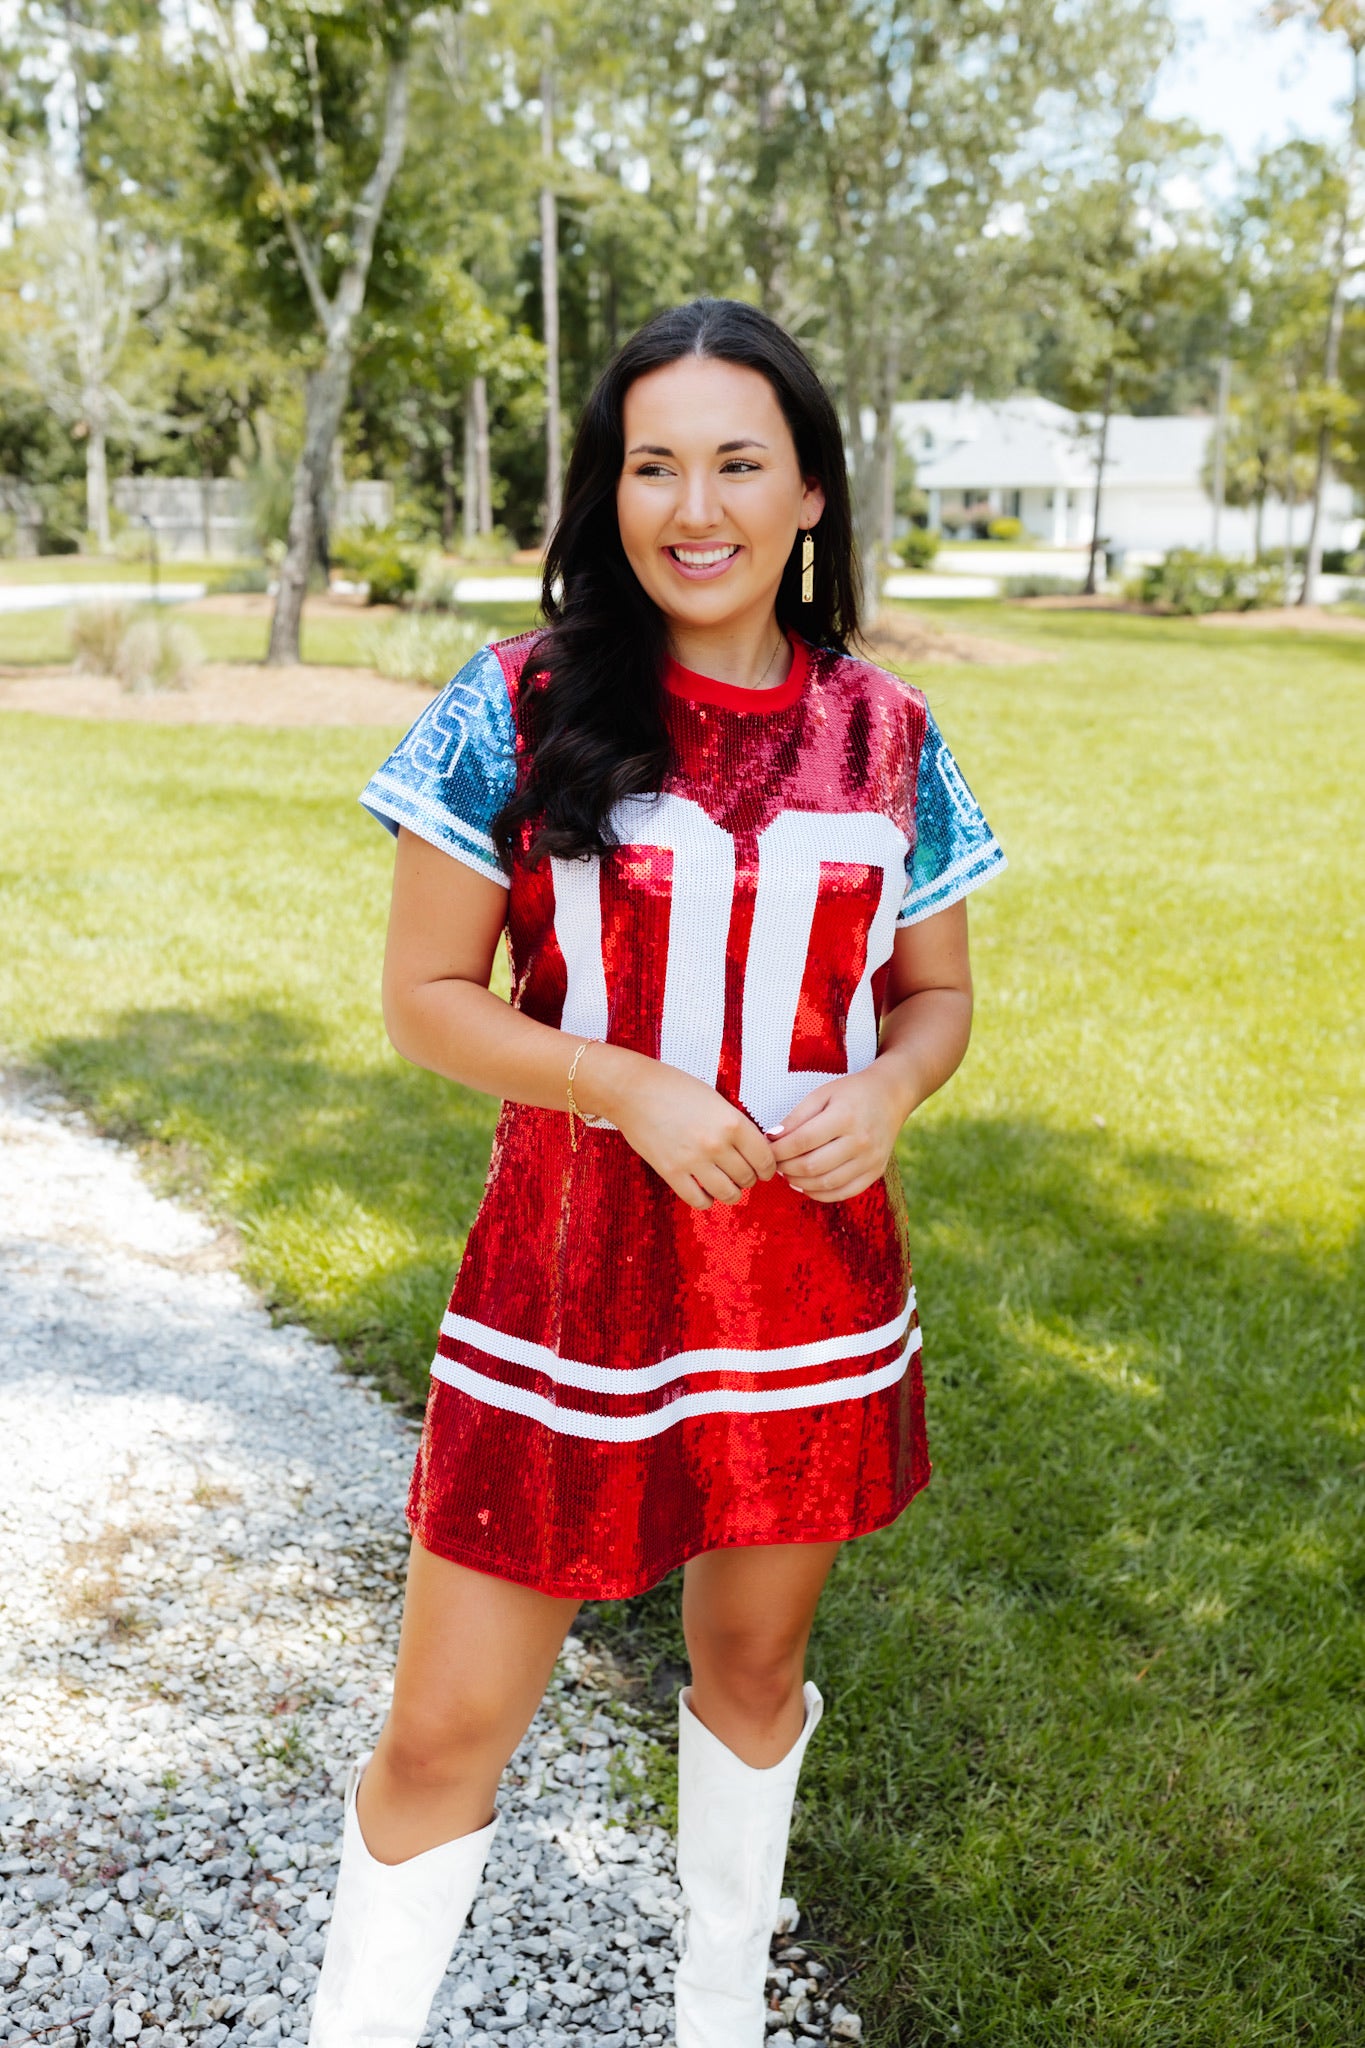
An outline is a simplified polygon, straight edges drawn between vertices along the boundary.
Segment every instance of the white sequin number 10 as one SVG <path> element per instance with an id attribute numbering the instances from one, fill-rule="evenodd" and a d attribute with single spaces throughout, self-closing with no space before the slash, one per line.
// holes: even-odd
<path id="1" fill-rule="evenodd" d="M 758 876 L 744 978 L 740 1101 L 761 1128 L 771 1128 L 829 1074 L 790 1068 L 790 1050 L 825 863 L 860 863 L 883 870 L 880 896 L 867 933 L 866 958 L 843 1021 L 848 1072 L 870 1065 L 878 1049 L 872 978 L 890 956 L 905 883 L 906 840 L 889 819 L 872 812 L 833 813 L 785 811 L 758 835 Z M 714 1086 L 718 1075 L 724 1026 L 726 951 L 736 871 L 734 840 L 690 798 L 668 794 L 625 799 L 613 812 L 613 826 L 620 845 L 666 848 L 674 857 L 659 1057 Z M 577 1037 L 605 1039 L 609 1013 L 602 936 L 599 862 L 553 860 L 555 929 L 568 974 L 561 1028 Z"/>

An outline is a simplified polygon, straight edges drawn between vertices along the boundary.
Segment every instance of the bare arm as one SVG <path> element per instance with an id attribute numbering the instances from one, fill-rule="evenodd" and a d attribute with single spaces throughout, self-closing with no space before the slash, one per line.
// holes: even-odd
<path id="1" fill-rule="evenodd" d="M 392 1043 L 408 1061 L 487 1094 L 547 1109 L 567 1111 L 566 1081 L 580 1039 L 528 1017 L 493 994 L 488 984 L 508 905 L 504 887 L 400 828 L 383 977 L 384 1019 Z M 693 1207 L 736 1201 L 744 1189 L 776 1170 L 771 1145 L 750 1119 L 693 1076 L 625 1048 L 593 1042 L 580 1060 L 573 1088 L 580 1109 L 609 1118 L 635 1150 Z"/>
<path id="2" fill-rule="evenodd" d="M 948 1080 L 963 1060 L 969 1041 L 973 1006 L 966 905 L 961 901 L 896 934 L 878 1055 L 870 1067 L 813 1089 L 786 1118 L 774 1147 L 778 1168 L 792 1185 L 818 1200 L 837 1202 L 862 1191 L 883 1175 L 900 1129 L 914 1110 Z"/>

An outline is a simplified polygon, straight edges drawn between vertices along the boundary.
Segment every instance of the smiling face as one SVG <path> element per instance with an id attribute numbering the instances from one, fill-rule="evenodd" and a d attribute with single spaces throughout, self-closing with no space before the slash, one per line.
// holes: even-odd
<path id="1" fill-rule="evenodd" d="M 617 490 L 618 521 L 625 554 L 645 591 L 669 619 L 693 631 L 712 629 L 725 632 L 771 617 L 779 584 L 798 529 L 813 527 L 825 505 L 819 482 L 802 477 L 791 433 L 771 383 L 757 370 L 718 359 L 687 356 L 638 378 L 626 392 L 623 409 L 625 459 Z"/>

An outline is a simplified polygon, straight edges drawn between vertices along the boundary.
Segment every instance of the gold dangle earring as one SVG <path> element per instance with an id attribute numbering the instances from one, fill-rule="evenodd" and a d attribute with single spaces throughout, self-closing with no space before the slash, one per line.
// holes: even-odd
<path id="1" fill-rule="evenodd" d="M 814 543 L 812 533 L 808 528 L 804 534 L 801 562 L 801 601 L 806 604 L 812 603 L 814 595 Z"/>

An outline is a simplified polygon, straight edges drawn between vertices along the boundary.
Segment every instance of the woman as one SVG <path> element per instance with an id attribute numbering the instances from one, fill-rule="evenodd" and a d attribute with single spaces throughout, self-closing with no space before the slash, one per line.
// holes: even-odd
<path id="1" fill-rule="evenodd" d="M 392 1713 L 348 1798 L 341 1875 L 314 2016 L 313 2048 L 416 2040 L 485 1866 L 500 1774 L 527 1727 L 581 1600 L 629 1597 L 684 1563 L 682 1603 L 692 1682 L 680 1695 L 679 1866 L 688 1930 L 675 1988 L 678 2048 L 761 2048 L 764 1978 L 798 1769 L 823 1704 L 803 1665 L 816 1602 L 840 1543 L 892 1521 L 929 1476 L 903 1193 L 891 1154 L 903 1122 L 961 1063 L 972 1014 L 964 898 L 1003 858 L 915 689 L 847 653 L 858 604 L 844 453 L 832 404 L 795 342 L 751 306 L 704 299 L 660 315 L 625 345 L 587 404 L 543 584 L 547 628 L 476 655 L 376 774 L 362 800 L 399 840 L 383 990 L 389 1036 L 410 1061 L 503 1099 L 488 1188 L 443 1322 L 408 1512 L 414 1538 Z M 512 969 L 512 1008 L 487 987 L 504 927 Z"/>

